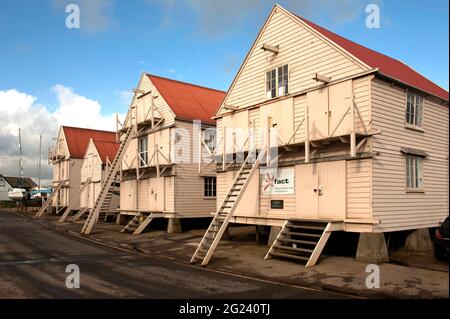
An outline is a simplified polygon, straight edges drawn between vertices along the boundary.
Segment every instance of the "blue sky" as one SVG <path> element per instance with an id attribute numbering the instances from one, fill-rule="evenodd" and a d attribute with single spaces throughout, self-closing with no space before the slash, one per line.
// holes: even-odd
<path id="1" fill-rule="evenodd" d="M 123 112 L 127 105 L 120 97 L 120 93 L 134 87 L 143 71 L 226 90 L 271 8 L 275 2 L 262 0 L 219 1 L 209 0 L 135 0 L 127 1 L 97 0 L 97 5 L 89 4 L 88 0 L 70 1 L 81 5 L 81 29 L 67 29 L 64 24 L 67 14 L 64 10 L 67 0 L 48 0 L 24 1 L 2 1 L 0 15 L 0 90 L 15 89 L 37 97 L 37 101 L 51 108 L 56 106 L 56 100 L 50 89 L 57 83 L 72 88 L 76 93 L 98 101 L 102 106 L 102 113 Z M 448 90 L 448 0 L 415 1 L 364 1 L 352 0 L 338 1 L 316 0 L 313 7 L 310 1 L 279 0 L 280 4 L 335 32 L 376 50 L 402 60 Z M 365 25 L 365 5 L 375 2 L 381 6 L 381 29 L 367 29 Z"/>

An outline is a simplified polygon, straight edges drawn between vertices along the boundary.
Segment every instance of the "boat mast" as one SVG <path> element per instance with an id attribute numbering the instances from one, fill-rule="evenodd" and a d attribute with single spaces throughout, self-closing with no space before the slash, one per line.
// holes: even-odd
<path id="1" fill-rule="evenodd" d="M 22 156 L 22 152 L 21 137 L 21 130 L 19 127 L 19 173 L 20 177 L 19 184 L 19 188 L 22 188 L 23 176 Z"/>
<path id="2" fill-rule="evenodd" d="M 42 153 L 41 155 L 42 147 L 42 135 L 40 135 L 39 150 L 39 155 L 38 178 L 38 191 L 40 195 L 41 193 L 41 163 Z"/>

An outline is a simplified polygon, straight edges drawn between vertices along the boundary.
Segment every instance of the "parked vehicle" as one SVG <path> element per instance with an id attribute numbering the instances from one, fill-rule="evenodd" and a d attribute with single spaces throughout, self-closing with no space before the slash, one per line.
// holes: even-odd
<path id="1" fill-rule="evenodd" d="M 9 199 L 14 200 L 21 200 L 26 198 L 27 196 L 27 192 L 25 189 L 19 188 L 14 188 L 8 191 L 8 195 Z"/>
<path id="2" fill-rule="evenodd" d="M 448 261 L 449 259 L 449 218 L 447 217 L 437 230 L 436 228 L 434 239 L 434 247 L 435 255 L 438 260 L 444 261 Z"/>

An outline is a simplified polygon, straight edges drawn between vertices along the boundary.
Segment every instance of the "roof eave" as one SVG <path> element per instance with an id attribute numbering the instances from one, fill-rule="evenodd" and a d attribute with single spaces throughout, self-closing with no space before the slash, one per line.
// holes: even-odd
<path id="1" fill-rule="evenodd" d="M 442 98 L 442 97 L 430 92 L 416 87 L 403 81 L 391 76 L 379 71 L 378 70 L 375 74 L 383 78 L 388 79 L 396 83 L 409 88 L 413 88 L 413 89 L 424 93 L 427 95 L 433 96 L 434 97 L 438 99 L 447 103 L 448 105 L 449 101 L 447 97 L 447 99 Z"/>

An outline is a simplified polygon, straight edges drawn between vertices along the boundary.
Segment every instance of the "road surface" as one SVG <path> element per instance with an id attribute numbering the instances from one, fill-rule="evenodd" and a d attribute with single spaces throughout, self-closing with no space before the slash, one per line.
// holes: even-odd
<path id="1" fill-rule="evenodd" d="M 29 219 L 10 213 L 0 211 L 0 298 L 183 298 L 338 298 L 347 297 L 336 293 L 282 285 L 218 272 L 168 261 L 162 261 L 146 256 L 116 249 L 67 234 L 46 226 L 33 219 Z M 66 278 L 71 274 L 66 272 L 66 266 L 76 264 L 80 270 L 80 288 L 66 288 Z"/>

